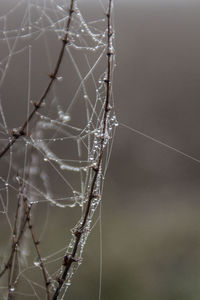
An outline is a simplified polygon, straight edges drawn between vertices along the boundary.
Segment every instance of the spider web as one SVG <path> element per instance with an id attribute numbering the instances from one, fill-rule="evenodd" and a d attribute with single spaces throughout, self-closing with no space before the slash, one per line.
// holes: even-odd
<path id="1" fill-rule="evenodd" d="M 70 284 L 72 276 L 81 263 L 84 246 L 91 230 L 99 220 L 97 208 L 101 201 L 104 179 L 110 155 L 115 128 L 118 124 L 115 116 L 111 85 L 109 109 L 106 120 L 106 131 L 102 133 L 104 120 L 107 78 L 107 27 L 105 14 L 109 4 L 97 1 L 93 5 L 93 16 L 83 7 L 75 2 L 69 32 L 69 42 L 66 47 L 60 68 L 50 91 L 35 114 L 33 119 L 27 125 L 25 134 L 18 139 L 1 159 L 0 185 L 1 241 L 0 260 L 1 264 L 0 279 L 0 293 L 4 299 L 40 299 L 48 299 L 47 294 L 53 295 L 59 283 L 68 254 L 72 252 L 76 239 L 75 232 L 83 220 L 95 169 L 100 155 L 102 139 L 104 154 L 95 186 L 95 191 L 85 227 L 76 256 L 78 262 L 72 266 L 61 289 L 59 299 L 63 299 Z M 17 135 L 23 123 L 28 117 L 52 77 L 53 72 L 63 38 L 66 33 L 66 25 L 69 19 L 70 1 L 23 0 L 1 2 L 0 31 L 0 146 L 2 150 Z M 114 58 L 112 54 L 111 79 L 114 66 Z M 109 48 L 113 52 L 112 43 Z"/>

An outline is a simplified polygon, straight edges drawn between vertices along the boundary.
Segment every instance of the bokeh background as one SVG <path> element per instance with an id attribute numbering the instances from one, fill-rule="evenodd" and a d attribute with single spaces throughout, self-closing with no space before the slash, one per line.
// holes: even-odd
<path id="1" fill-rule="evenodd" d="M 102 211 L 103 259 L 102 282 L 102 300 L 116 299 L 159 300 L 198 299 L 200 295 L 200 169 L 199 163 L 119 125 L 115 136 L 114 145 L 105 183 Z M 200 77 L 200 1 L 118 1 L 114 5 L 116 40 L 116 50 L 117 66 L 115 70 L 114 86 L 115 106 L 119 122 L 180 150 L 198 159 L 200 158 L 200 143 L 199 139 L 200 121 L 200 91 L 199 87 Z M 99 278 L 98 265 L 99 244 L 97 240 L 99 230 L 97 227 L 92 233 L 86 248 L 85 264 L 89 263 L 90 269 L 83 265 L 77 277 L 77 284 L 72 285 L 69 294 L 69 299 L 98 299 Z"/>
<path id="2" fill-rule="evenodd" d="M 200 124 L 200 2 L 191 0 L 143 1 L 126 1 L 114 0 L 114 19 L 116 38 L 115 42 L 117 66 L 116 66 L 113 85 L 116 111 L 119 123 L 116 133 L 110 162 L 105 182 L 104 193 L 101 209 L 102 218 L 101 227 L 97 224 L 90 236 L 84 252 L 84 261 L 74 278 L 66 298 L 70 300 L 98 300 L 101 285 L 101 300 L 161 300 L 197 300 L 200 296 L 200 160 L 200 142 L 199 138 Z M 55 243 L 63 240 L 63 236 L 57 236 L 55 211 L 48 228 L 51 233 L 44 250 L 51 245 L 53 235 Z M 128 126 L 196 158 L 196 161 L 123 126 Z M 81 0 L 80 5 L 83 14 L 88 16 L 96 14 L 92 1 Z M 62 227 L 65 233 L 72 226 L 73 220 L 65 218 L 66 211 L 58 211 L 58 219 L 62 214 Z M 102 251 L 102 279 L 100 279 L 101 259 Z M 14 111 L 10 117 L 13 121 Z"/>
<path id="3" fill-rule="evenodd" d="M 115 138 L 113 150 L 105 184 L 102 212 L 103 240 L 103 261 L 102 300 L 116 299 L 159 300 L 198 299 L 200 295 L 200 201 L 200 164 L 123 127 L 119 126 Z M 116 107 L 119 123 L 123 123 L 199 159 L 200 147 L 199 137 L 200 121 L 199 115 L 200 103 L 200 54 L 200 5 L 199 1 L 115 1 L 115 21 L 117 66 L 115 71 L 114 90 Z M 90 243 L 96 239 L 94 231 L 87 246 L 88 258 L 91 262 L 91 256 L 96 257 Z M 91 274 L 88 274 L 88 291 L 92 289 Z M 97 299 L 97 295 L 90 294 L 83 299 Z M 96 274 L 96 263 L 92 262 L 92 275 Z M 86 276 L 83 265 L 80 275 Z M 74 285 L 70 291 L 72 296 L 76 289 Z M 85 285 L 82 290 L 83 296 L 86 290 Z M 95 284 L 98 288 L 98 276 Z"/>

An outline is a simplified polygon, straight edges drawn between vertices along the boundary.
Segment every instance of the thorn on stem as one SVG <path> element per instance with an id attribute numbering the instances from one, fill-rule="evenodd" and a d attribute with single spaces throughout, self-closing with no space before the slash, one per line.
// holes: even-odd
<path id="1" fill-rule="evenodd" d="M 59 278 L 57 278 L 57 282 L 60 284 L 63 284 L 64 280 L 65 279 Z"/>
<path id="2" fill-rule="evenodd" d="M 83 232 L 83 229 L 77 229 L 77 230 L 72 233 L 77 237 L 80 237 Z"/>
<path id="3" fill-rule="evenodd" d="M 54 73 L 47 75 L 51 78 L 50 79 L 56 80 L 54 79 L 57 79 L 55 74 Z"/>
<path id="4" fill-rule="evenodd" d="M 46 283 L 46 286 L 48 286 L 52 283 L 51 282 L 49 279 Z"/>
<path id="5" fill-rule="evenodd" d="M 5 270 L 6 269 L 10 268 L 11 264 L 9 263 L 8 262 L 5 266 Z"/>
<path id="6" fill-rule="evenodd" d="M 33 104 L 37 110 L 38 109 L 40 108 L 40 104 L 36 102 L 34 102 Z"/>
<path id="7" fill-rule="evenodd" d="M 110 80 L 106 79 L 104 79 L 104 82 L 107 84 L 111 83 L 110 82 Z"/>
<path id="8" fill-rule="evenodd" d="M 107 53 L 108 58 L 109 57 L 114 54 L 112 53 L 114 52 L 109 51 Z"/>
<path id="9" fill-rule="evenodd" d="M 74 9 L 69 9 L 69 14 L 71 15 L 76 11 Z"/>
<path id="10" fill-rule="evenodd" d="M 99 194 L 94 192 L 92 195 L 92 198 L 99 198 L 101 196 Z"/>
<path id="11" fill-rule="evenodd" d="M 26 134 L 26 132 L 22 129 L 20 129 L 19 133 L 21 136 L 25 136 Z"/>
<path id="12" fill-rule="evenodd" d="M 21 137 L 20 136 L 19 132 L 18 132 L 14 130 L 13 129 L 11 133 L 13 137 L 17 139 L 17 138 Z"/>
<path id="13" fill-rule="evenodd" d="M 100 169 L 96 166 L 94 166 L 92 167 L 93 171 L 97 173 L 99 170 Z"/>
<path id="14" fill-rule="evenodd" d="M 110 112 L 111 111 L 111 107 L 106 107 L 105 109 L 106 113 Z"/>
<path id="15" fill-rule="evenodd" d="M 113 34 L 113 32 L 110 32 L 108 35 L 109 39 Z"/>
<path id="16" fill-rule="evenodd" d="M 66 266 L 69 260 L 69 256 L 67 254 L 66 256 L 65 254 L 64 259 L 63 265 Z"/>
<path id="17" fill-rule="evenodd" d="M 69 39 L 67 38 L 63 38 L 65 39 L 62 39 L 63 44 L 66 45 L 68 42 L 69 44 Z"/>

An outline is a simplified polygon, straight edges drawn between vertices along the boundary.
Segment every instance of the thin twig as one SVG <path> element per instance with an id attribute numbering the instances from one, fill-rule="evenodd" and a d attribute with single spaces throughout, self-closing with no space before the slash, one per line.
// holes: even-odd
<path id="1" fill-rule="evenodd" d="M 62 45 L 58 56 L 56 65 L 54 70 L 52 74 L 49 75 L 50 79 L 50 80 L 46 88 L 38 101 L 34 103 L 34 107 L 32 111 L 23 124 L 16 133 L 16 131 L 12 131 L 12 136 L 9 142 L 5 147 L 0 153 L 0 158 L 4 156 L 14 143 L 21 137 L 25 135 L 26 135 L 26 129 L 28 125 L 33 118 L 37 111 L 40 109 L 52 86 L 57 77 L 58 72 L 63 59 L 65 47 L 69 42 L 69 33 L 72 17 L 73 12 L 74 14 L 74 0 L 71 0 L 68 19 L 66 27 L 66 32 L 63 39 L 62 40 Z"/>
<path id="2" fill-rule="evenodd" d="M 50 280 L 49 282 L 47 272 L 46 270 L 43 262 L 42 259 L 40 252 L 39 245 L 39 241 L 37 240 L 34 232 L 30 214 L 29 213 L 28 220 L 28 227 L 30 231 L 34 246 L 37 253 L 38 258 L 39 262 L 39 265 L 42 271 L 43 276 L 46 290 L 46 300 L 50 300 L 50 290 L 49 292 Z M 28 214 L 28 206 L 27 199 L 24 195 L 24 199 L 25 209 Z"/>
<path id="3" fill-rule="evenodd" d="M 13 294 L 12 287 L 13 289 L 12 282 L 12 278 L 13 274 L 12 274 L 15 270 L 17 266 L 16 265 L 16 256 L 17 250 L 16 252 L 16 247 L 14 247 L 15 241 L 17 236 L 20 229 L 20 223 L 19 216 L 21 203 L 22 199 L 21 194 L 22 196 L 22 183 L 20 183 L 20 187 L 19 189 L 17 206 L 16 211 L 15 217 L 13 230 L 12 235 L 12 245 L 11 249 L 14 248 L 14 251 L 13 256 L 8 268 L 8 294 L 7 298 L 8 300 L 13 299 Z M 23 215 L 21 219 L 25 219 Z"/>
<path id="4" fill-rule="evenodd" d="M 106 131 L 107 124 L 108 114 L 110 110 L 110 96 L 111 66 L 112 54 L 111 49 L 111 38 L 112 34 L 111 29 L 111 8 L 112 0 L 109 0 L 109 4 L 108 11 L 106 15 L 107 19 L 107 78 L 104 80 L 106 84 L 106 97 L 105 101 L 103 121 L 102 136 L 101 138 L 99 154 L 96 167 L 93 168 L 94 174 L 91 184 L 86 208 L 83 220 L 81 224 L 78 229 L 74 232 L 75 238 L 75 243 L 71 255 L 66 255 L 64 258 L 64 268 L 63 272 L 61 276 L 58 280 L 58 286 L 53 296 L 52 300 L 57 300 L 72 264 L 72 263 L 77 262 L 76 255 L 82 235 L 84 231 L 88 218 L 91 206 L 92 200 L 96 196 L 94 192 L 96 183 L 98 178 L 103 157 L 104 150 L 104 146 Z"/>
<path id="5" fill-rule="evenodd" d="M 10 268 L 9 267 L 8 282 L 8 291 L 7 300 L 13 300 L 15 296 L 14 293 L 14 292 L 16 288 L 16 283 L 15 279 L 14 279 L 17 271 L 18 263 L 18 256 L 17 249 L 14 253 Z"/>
<path id="6" fill-rule="evenodd" d="M 15 251 L 16 251 L 19 244 L 23 235 L 25 228 L 26 225 L 28 221 L 28 219 L 27 219 L 30 213 L 31 208 L 30 206 L 26 214 L 26 218 L 25 218 L 20 230 L 18 237 L 13 241 L 11 248 L 11 252 L 8 260 L 7 261 L 7 262 L 4 267 L 4 268 L 0 273 L 0 279 L 4 274 L 12 265 L 12 263 L 14 256 Z"/>

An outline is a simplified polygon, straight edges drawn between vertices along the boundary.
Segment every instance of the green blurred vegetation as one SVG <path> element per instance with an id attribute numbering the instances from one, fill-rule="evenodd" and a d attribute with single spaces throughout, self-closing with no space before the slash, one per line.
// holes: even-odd
<path id="1" fill-rule="evenodd" d="M 156 208 L 154 213 L 141 212 L 121 212 L 105 214 L 103 218 L 103 263 L 102 286 L 102 300 L 119 300 L 123 299 L 152 300 L 172 300 L 185 299 L 197 300 L 200 295 L 200 218 L 197 210 L 192 210 L 185 207 L 180 211 L 173 211 L 174 206 L 167 213 L 161 214 Z M 99 279 L 99 253 L 98 228 L 91 234 L 86 248 L 84 261 L 78 272 L 73 279 L 73 283 L 68 293 L 68 300 L 89 299 L 98 299 Z"/>

